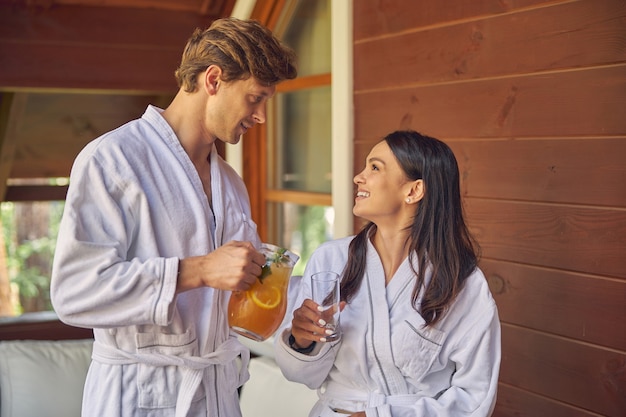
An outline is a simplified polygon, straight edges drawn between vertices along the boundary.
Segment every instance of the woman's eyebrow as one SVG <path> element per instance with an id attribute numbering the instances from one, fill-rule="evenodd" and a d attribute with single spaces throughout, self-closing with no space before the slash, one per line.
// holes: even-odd
<path id="1" fill-rule="evenodd" d="M 368 163 L 377 162 L 379 162 L 384 165 L 386 163 L 383 160 L 377 157 L 372 157 L 367 160 Z"/>

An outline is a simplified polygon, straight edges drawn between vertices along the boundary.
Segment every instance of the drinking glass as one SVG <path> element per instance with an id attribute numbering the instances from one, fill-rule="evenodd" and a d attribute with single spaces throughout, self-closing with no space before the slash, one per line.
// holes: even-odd
<path id="1" fill-rule="evenodd" d="M 341 335 L 339 324 L 340 314 L 340 279 L 339 274 L 331 271 L 325 271 L 312 274 L 311 278 L 312 290 L 312 300 L 320 306 L 319 308 L 322 314 L 322 318 L 325 322 L 326 335 L 325 336 L 326 341 L 334 341 L 339 339 Z"/>

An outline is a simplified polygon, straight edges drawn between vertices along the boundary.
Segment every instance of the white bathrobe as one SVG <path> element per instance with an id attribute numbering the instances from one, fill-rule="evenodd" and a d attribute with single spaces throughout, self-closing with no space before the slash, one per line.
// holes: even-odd
<path id="1" fill-rule="evenodd" d="M 482 272 L 476 270 L 466 281 L 465 286 L 444 318 L 433 327 L 424 327 L 424 319 L 411 307 L 411 295 L 416 278 L 406 258 L 389 284 L 385 287 L 384 271 L 379 257 L 372 244 L 368 242 L 366 275 L 357 294 L 341 313 L 342 340 L 332 343 L 318 343 L 315 350 L 308 355 L 297 353 L 287 345 L 291 321 L 286 319 L 287 326 L 276 340 L 275 348 L 276 360 L 287 379 L 305 384 L 313 389 L 318 389 L 319 400 L 309 415 L 313 417 L 347 416 L 332 409 L 354 412 L 365 410 L 368 417 L 489 416 L 495 406 L 500 359 L 500 326 L 496 307 Z M 299 298 L 293 305 L 300 306 L 303 299 L 310 298 L 310 275 L 315 271 L 330 270 L 341 273 L 347 261 L 350 237 L 322 244 L 309 260 L 302 282 Z"/>
<path id="2" fill-rule="evenodd" d="M 247 378 L 248 351 L 229 330 L 225 308 L 230 293 L 207 288 L 197 289 L 175 295 L 179 259 L 208 253 L 230 240 L 250 241 L 258 248 L 259 242 L 255 223 L 251 220 L 248 195 L 242 180 L 213 149 L 211 155 L 212 211 L 197 172 L 173 131 L 155 107 L 149 106 L 143 116 L 93 141 L 82 150 L 74 163 L 53 266 L 51 292 L 54 308 L 62 320 L 71 325 L 94 328 L 94 352 L 84 391 L 83 417 L 140 416 L 240 416 L 237 389 Z"/>

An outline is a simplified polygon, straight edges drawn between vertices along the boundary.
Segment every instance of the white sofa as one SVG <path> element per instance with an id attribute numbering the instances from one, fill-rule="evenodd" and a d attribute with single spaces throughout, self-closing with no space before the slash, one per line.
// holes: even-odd
<path id="1" fill-rule="evenodd" d="M 0 417 L 80 417 L 83 385 L 90 361 L 93 339 L 83 339 L 85 329 L 71 329 L 59 322 L 54 313 L 49 312 L 44 318 L 48 321 L 46 328 L 50 338 L 72 338 L 75 333 L 82 339 L 74 340 L 28 340 L 31 335 L 41 339 L 41 327 L 22 331 L 24 324 L 12 325 L 18 334 L 7 332 L 0 319 Z M 241 405 L 243 417 L 306 417 L 317 398 L 317 393 L 303 385 L 286 381 L 273 358 L 273 339 L 258 343 L 242 337 L 242 342 L 248 346 L 253 354 L 249 368 L 251 379 L 241 388 Z M 294 297 L 300 277 L 293 277 L 290 287 L 290 300 Z M 4 340 L 8 338 L 21 340 Z"/>
<path id="2" fill-rule="evenodd" d="M 93 339 L 81 339 L 79 340 L 16 340 L 0 342 L 0 417 L 65 417 L 80 416 L 83 386 L 90 361 Z"/>
<path id="3" fill-rule="evenodd" d="M 249 368 L 250 380 L 242 387 L 240 399 L 243 417 L 306 417 L 317 399 L 317 393 L 304 385 L 287 381 L 282 374 L 273 357 L 272 339 L 262 343 L 253 342 L 242 338 L 242 342 L 248 346 L 254 354 L 260 355 L 251 359 Z"/>
<path id="4" fill-rule="evenodd" d="M 78 340 L 28 340 L 0 341 L 0 417 L 80 417 L 83 385 L 89 365 L 93 342 L 90 338 Z M 271 356 L 264 355 L 251 358 L 249 369 L 251 378 L 241 389 L 241 405 L 243 417 L 305 417 L 317 399 L 316 393 L 305 386 L 287 381 Z M 258 352 L 269 352 L 270 341 L 261 346 L 252 348 Z"/>

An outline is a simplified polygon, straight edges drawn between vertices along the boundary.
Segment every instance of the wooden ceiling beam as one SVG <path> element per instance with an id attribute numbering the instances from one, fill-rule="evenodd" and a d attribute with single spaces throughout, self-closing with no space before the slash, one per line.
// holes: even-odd
<path id="1" fill-rule="evenodd" d="M 0 95 L 0 201 L 3 201 L 6 191 L 7 183 L 13 164 L 17 138 L 17 128 L 23 120 L 24 111 L 28 95 L 20 93 L 6 93 Z"/>
<path id="2" fill-rule="evenodd" d="M 104 7 L 56 6 L 49 9 L 37 9 L 0 3 L 0 89 L 7 91 L 22 89 L 56 89 L 107 90 L 170 93 L 175 92 L 177 88 L 173 74 L 179 63 L 184 45 L 195 28 L 208 26 L 217 16 L 202 16 L 196 13 L 165 10 Z"/>
<path id="3" fill-rule="evenodd" d="M 6 193 L 3 201 L 23 202 L 26 201 L 61 201 L 65 200 L 68 188 L 67 185 L 58 186 L 52 185 L 11 185 L 6 187 Z"/>

